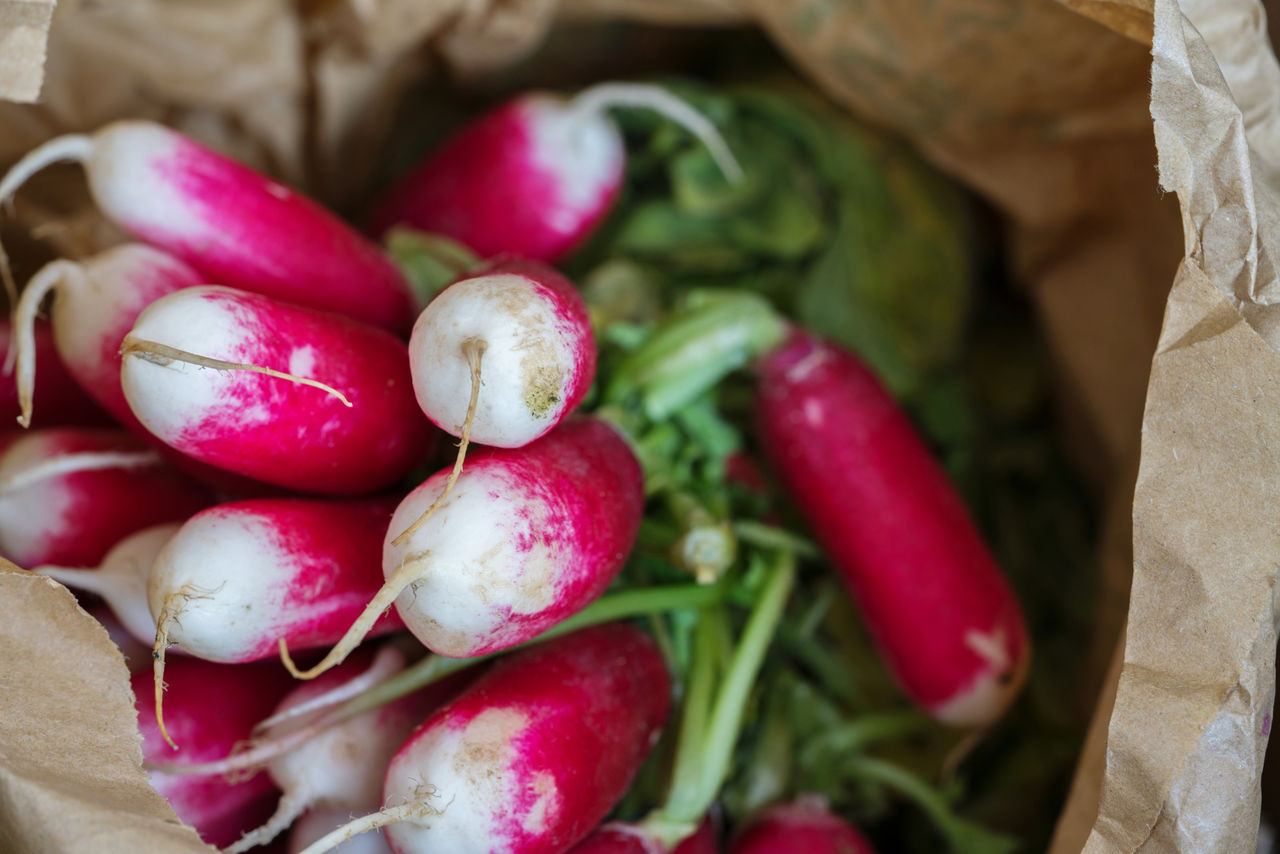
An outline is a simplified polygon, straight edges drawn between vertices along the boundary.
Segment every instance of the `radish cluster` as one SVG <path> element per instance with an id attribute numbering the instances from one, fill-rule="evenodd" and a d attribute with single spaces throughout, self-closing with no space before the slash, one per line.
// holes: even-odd
<path id="1" fill-rule="evenodd" d="M 1011 701 L 1027 668 L 1028 647 L 1019 607 L 947 482 L 896 407 L 853 357 L 791 328 L 761 297 L 707 297 L 699 329 L 662 328 L 622 357 L 596 413 L 583 413 L 603 361 L 588 305 L 576 285 L 551 266 L 590 237 L 619 197 L 627 172 L 624 139 L 605 111 L 619 105 L 656 109 L 696 134 L 730 183 L 742 178 L 739 163 L 705 117 L 659 88 L 608 84 L 566 101 L 535 93 L 506 104 L 455 136 L 377 206 L 372 231 L 408 224 L 456 239 L 488 259 L 447 285 L 415 317 L 406 278 L 376 245 L 300 195 L 159 125 L 128 121 L 43 144 L 0 180 L 0 203 L 41 167 L 61 159 L 82 163 L 96 204 L 137 240 L 91 258 L 54 260 L 35 275 L 12 308 L 16 421 L 63 417 L 63 374 L 121 425 L 115 432 L 65 427 L 0 438 L 0 552 L 30 569 L 102 598 L 129 633 L 152 647 L 153 671 L 134 675 L 146 755 L 156 786 L 207 841 L 238 854 L 295 827 L 291 850 L 316 854 L 379 827 L 394 854 L 710 853 L 719 849 L 713 814 L 798 574 L 798 538 L 775 538 L 740 555 L 734 526 L 661 456 L 673 441 L 662 419 L 744 366 L 755 372 L 759 444 L 859 603 L 905 693 L 947 724 L 989 725 Z M 772 808 L 733 843 L 733 852 L 779 851 L 788 833 L 815 850 L 871 851 L 855 830 L 810 803 Z M 688 583 L 610 593 L 643 535 L 647 502 L 671 510 L 683 549 L 661 558 L 691 572 Z M 664 803 L 634 822 L 607 821 L 666 727 L 677 733 Z M 699 409 L 679 429 L 715 433 L 718 417 Z M 435 458 L 438 431 L 459 440 L 453 460 Z M 620 617 L 651 617 L 662 643 Z M 402 658 L 415 642 L 432 654 L 409 668 Z M 361 642 L 398 633 L 375 657 Z M 673 693 L 683 698 L 679 723 L 667 719 Z M 687 669 L 678 693 L 670 682 L 676 662 Z M 52 293 L 50 326 L 37 318 Z M 500 655 L 490 670 L 467 669 Z"/>

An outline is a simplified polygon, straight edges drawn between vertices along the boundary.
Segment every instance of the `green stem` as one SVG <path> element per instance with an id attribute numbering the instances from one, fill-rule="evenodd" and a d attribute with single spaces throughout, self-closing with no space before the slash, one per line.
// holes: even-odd
<path id="1" fill-rule="evenodd" d="M 845 758 L 844 768 L 850 775 L 882 784 L 898 792 L 917 804 L 943 833 L 950 838 L 960 820 L 940 792 L 920 778 L 899 766 L 881 759 L 857 755 Z"/>
<path id="2" fill-rule="evenodd" d="M 683 700 L 683 711 L 668 798 L 669 802 L 679 803 L 697 789 L 700 774 L 699 762 L 702 756 L 716 678 L 714 662 L 716 656 L 717 628 L 705 613 L 695 628 L 692 660 L 687 678 Z"/>
<path id="3" fill-rule="evenodd" d="M 806 762 L 825 755 L 852 756 L 868 746 L 882 740 L 904 736 L 926 729 L 930 723 L 929 719 L 919 713 L 905 712 L 883 714 L 865 715 L 824 733 L 805 747 Z"/>
<path id="4" fill-rule="evenodd" d="M 522 645 L 527 646 L 589 626 L 621 619 L 687 608 L 702 608 L 719 602 L 724 596 L 724 585 L 694 585 L 682 584 L 627 590 L 602 597 L 583 610 Z M 430 654 L 398 674 L 355 697 L 334 711 L 334 723 L 379 707 L 469 667 L 489 660 L 503 653 L 457 659 Z"/>
<path id="5" fill-rule="evenodd" d="M 820 557 L 820 551 L 814 543 L 808 539 L 776 527 L 752 520 L 734 520 L 733 529 L 736 536 L 744 543 L 764 549 L 789 552 L 801 558 L 812 559 Z"/>
<path id="6" fill-rule="evenodd" d="M 796 576 L 796 561 L 792 554 L 782 553 L 772 568 L 734 651 L 705 728 L 696 736 L 681 735 L 681 745 L 697 745 L 696 756 L 677 755 L 677 768 L 695 768 L 697 773 L 673 786 L 664 804 L 642 822 L 645 831 L 672 847 L 690 833 L 710 807 L 729 772 L 733 749 L 738 739 L 751 691 L 768 648 L 782 615 Z M 707 626 L 699 625 L 700 636 L 705 631 L 707 652 L 713 653 L 721 627 L 707 613 L 703 619 Z M 697 720 L 706 716 L 699 711 Z"/>

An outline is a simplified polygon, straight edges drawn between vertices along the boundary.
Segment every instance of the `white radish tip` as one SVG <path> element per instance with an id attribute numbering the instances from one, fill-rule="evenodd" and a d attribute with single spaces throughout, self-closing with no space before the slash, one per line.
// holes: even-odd
<path id="1" fill-rule="evenodd" d="M 708 118 L 682 99 L 662 87 L 646 84 L 604 83 L 585 89 L 571 100 L 570 109 L 580 113 L 596 113 L 618 106 L 634 107 L 653 110 L 687 130 L 702 142 L 724 176 L 730 183 L 737 184 L 744 179 L 743 170 L 720 132 Z"/>
<path id="2" fill-rule="evenodd" d="M 66 454 L 48 459 L 18 471 L 0 481 L 0 495 L 17 491 L 44 480 L 73 473 L 119 468 L 137 468 L 162 464 L 159 452 L 149 450 L 133 452 L 85 452 Z"/>

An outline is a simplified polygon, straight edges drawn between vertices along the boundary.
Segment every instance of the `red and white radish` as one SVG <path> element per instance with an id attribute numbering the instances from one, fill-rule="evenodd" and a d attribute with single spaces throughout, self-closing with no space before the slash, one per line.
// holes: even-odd
<path id="1" fill-rule="evenodd" d="M 57 352 L 53 330 L 47 322 L 36 322 L 30 330 L 30 352 L 44 367 L 34 381 L 34 388 L 27 394 L 39 396 L 42 402 L 42 413 L 35 423 L 39 427 L 71 426 L 104 427 L 112 423 L 111 417 L 103 411 L 77 382 Z M 10 380 L 15 376 L 15 364 L 7 361 L 0 384 L 0 423 L 9 424 L 16 420 L 20 422 L 24 412 L 17 385 Z M 16 353 L 17 343 L 10 318 L 0 316 L 0 353 Z"/>
<path id="2" fill-rule="evenodd" d="M 57 363 L 37 350 L 35 333 L 37 312 L 48 293 L 55 293 L 50 320 L 58 357 L 78 383 L 121 423 L 142 431 L 125 399 L 120 383 L 120 346 L 141 311 L 153 301 L 172 292 L 203 283 L 199 274 L 178 258 L 140 244 L 126 244 L 111 249 L 81 263 L 65 260 L 50 262 L 31 279 L 13 310 L 13 325 L 16 348 L 16 381 L 21 410 L 20 423 L 27 427 L 31 417 L 36 378 L 57 368 Z"/>
<path id="3" fill-rule="evenodd" d="M 595 828 L 623 795 L 646 754 L 656 741 L 667 712 L 670 688 L 664 662 L 653 641 L 629 624 L 613 623 L 586 629 L 522 650 L 502 659 L 446 707 L 427 720 L 398 751 L 388 767 L 384 791 L 384 809 L 329 835 L 306 850 L 306 854 L 318 854 L 356 833 L 382 826 L 396 854 L 490 854 L 551 854 L 565 851 Z"/>
<path id="4" fill-rule="evenodd" d="M 568 854 L 669 854 L 718 854 L 718 846 L 715 829 L 709 818 L 701 824 L 696 832 L 672 848 L 668 848 L 637 826 L 616 822 L 603 825 L 571 850 Z"/>
<path id="5" fill-rule="evenodd" d="M 199 762 L 225 756 L 250 737 L 254 724 L 268 714 L 294 683 L 279 668 L 271 665 L 222 665 L 186 658 L 171 663 L 167 677 L 175 699 L 169 708 L 169 728 L 185 745 L 181 755 L 184 762 Z M 278 792 L 268 775 L 260 774 L 233 782 L 219 776 L 188 776 L 149 771 L 150 784 L 169 801 L 180 819 L 196 828 L 205 842 L 220 847 L 232 843 L 246 830 L 260 823 L 273 812 Z M 151 694 L 150 673 L 138 672 L 131 677 L 140 729 L 144 762 L 172 758 L 149 702 Z"/>
<path id="6" fill-rule="evenodd" d="M 802 796 L 793 803 L 774 806 L 755 818 L 741 833 L 730 848 L 731 854 L 876 854 L 870 842 L 852 826 L 831 812 L 822 798 L 815 796 Z"/>
<path id="7" fill-rule="evenodd" d="M 583 242 L 607 215 L 619 193 L 625 174 L 626 153 L 621 133 L 606 112 L 615 106 L 638 107 L 657 111 L 693 132 L 712 152 L 725 175 L 736 181 L 742 171 L 712 124 L 688 104 L 658 86 L 610 83 L 589 88 L 570 100 L 538 91 L 511 100 L 462 129 L 398 184 L 377 207 L 370 223 L 372 233 L 379 235 L 398 224 L 452 237 L 486 258 L 508 253 L 553 264 Z"/>
<path id="8" fill-rule="evenodd" d="M 96 569 L 43 565 L 32 567 L 31 571 L 53 578 L 71 589 L 91 593 L 101 597 L 131 636 L 150 647 L 154 640 L 156 627 L 148 601 L 148 580 L 156 557 L 181 526 L 177 523 L 168 523 L 146 528 L 125 538 L 110 550 Z"/>
<path id="9" fill-rule="evenodd" d="M 416 321 L 409 345 L 414 389 L 419 405 L 433 423 L 455 436 L 461 436 L 468 414 L 468 402 L 480 376 L 484 384 L 475 406 L 469 438 L 476 443 L 509 448 L 523 446 L 547 433 L 580 403 L 595 376 L 596 350 L 585 303 L 573 284 L 553 269 L 535 262 L 508 260 L 490 265 L 481 272 L 451 284 L 432 300 Z M 473 348 L 479 351 L 473 360 L 468 353 Z"/>
<path id="10" fill-rule="evenodd" d="M 55 427 L 18 436 L 0 454 L 0 552 L 23 568 L 46 564 L 65 566 L 97 566 L 116 543 L 133 533 L 155 524 L 183 520 L 211 502 L 203 488 L 166 466 L 156 451 L 145 448 L 137 439 L 121 431 Z"/>
<path id="11" fill-rule="evenodd" d="M 415 728 L 463 686 L 457 677 L 428 686 L 390 703 L 322 729 L 302 743 L 268 760 L 266 770 L 283 793 L 276 811 L 268 821 L 224 849 L 223 854 L 237 854 L 272 841 L 308 808 L 316 807 L 354 812 L 375 809 L 381 804 L 382 784 L 390 758 Z M 404 667 L 404 656 L 392 647 L 383 647 L 372 669 L 370 655 L 354 658 L 314 682 L 296 686 L 277 707 L 270 726 L 260 726 L 256 744 L 266 747 L 315 722 L 349 683 L 363 682 L 374 670 L 382 681 Z M 223 774 L 247 767 L 240 759 L 253 758 L 253 751 L 233 755 L 224 763 L 208 763 L 199 772 Z"/>
<path id="12" fill-rule="evenodd" d="M 940 721 L 957 726 L 985 725 L 995 720 L 1018 692 L 1028 667 L 1029 643 L 1020 606 L 950 481 L 908 419 L 871 371 L 852 354 L 797 330 L 784 344 L 758 362 L 757 417 L 761 447 L 851 590 L 892 673 L 909 696 Z"/>
<path id="13" fill-rule="evenodd" d="M 402 543 L 446 498 L 461 471 L 470 441 L 506 448 L 521 447 L 547 433 L 577 406 L 588 391 L 596 370 L 596 349 L 585 303 L 573 284 L 551 268 L 536 262 L 504 260 L 447 287 L 426 308 L 416 321 L 409 345 L 410 367 L 417 402 L 432 423 L 461 439 L 451 478 L 435 502 L 396 538 Z"/>
<path id="14" fill-rule="evenodd" d="M 211 281 L 342 314 L 392 331 L 404 332 L 412 321 L 413 299 L 403 275 L 375 246 L 317 204 L 290 189 L 162 125 L 144 121 L 118 121 L 87 135 L 58 136 L 33 150 L 0 179 L 0 202 L 7 201 L 32 174 L 57 161 L 73 161 L 83 164 L 94 199 L 108 217 L 137 238 L 182 258 Z"/>
<path id="15" fill-rule="evenodd" d="M 175 292 L 144 309 L 123 343 L 122 386 L 131 409 L 146 428 L 166 444 L 199 461 L 272 484 L 302 491 L 332 494 L 359 494 L 391 485 L 425 457 L 433 431 L 414 400 L 405 345 L 389 333 L 355 321 L 222 286 L 203 286 Z"/>
<path id="16" fill-rule="evenodd" d="M 171 644 L 196 657 L 219 662 L 246 662 L 274 656 L 280 637 L 299 649 L 335 643 L 381 585 L 380 551 L 392 505 L 390 500 L 328 501 L 295 499 L 251 499 L 212 507 L 189 519 L 157 555 L 148 582 L 148 600 L 155 623 L 155 698 L 159 708 L 165 668 L 164 650 Z M 396 629 L 401 621 L 390 613 L 375 624 L 375 631 Z"/>
<path id="17" fill-rule="evenodd" d="M 360 641 L 372 623 L 393 603 L 409 630 L 431 650 L 449 657 L 470 657 L 521 644 L 585 607 L 602 593 L 621 568 L 634 543 L 643 510 L 642 470 L 627 443 L 611 424 L 591 417 L 571 418 L 540 439 L 520 449 L 480 448 L 436 513 L 403 544 L 392 543 L 394 535 L 436 501 L 450 476 L 446 470 L 435 474 L 401 501 L 392 518 L 381 562 L 387 580 L 349 632 L 321 663 L 302 674 L 284 657 L 297 677 L 311 678 L 344 658 Z"/>

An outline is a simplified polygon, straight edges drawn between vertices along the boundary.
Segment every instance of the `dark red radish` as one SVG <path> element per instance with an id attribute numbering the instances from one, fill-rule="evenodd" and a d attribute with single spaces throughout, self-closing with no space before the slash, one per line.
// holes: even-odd
<path id="1" fill-rule="evenodd" d="M 295 498 L 242 500 L 209 508 L 189 519 L 156 556 L 148 581 L 148 601 L 156 625 L 155 650 L 156 704 L 160 706 L 165 664 L 164 650 L 171 644 L 196 657 L 219 662 L 246 662 L 274 656 L 281 636 L 297 649 L 334 644 L 383 583 L 379 555 L 394 500 L 329 501 Z M 386 614 L 375 624 L 374 631 L 389 631 L 401 626 L 396 614 Z"/>
<path id="2" fill-rule="evenodd" d="M 7 201 L 32 174 L 57 161 L 73 161 L 83 164 L 94 199 L 107 216 L 138 239 L 178 256 L 201 272 L 207 280 L 330 311 L 400 333 L 406 332 L 413 318 L 413 301 L 408 284 L 396 266 L 375 246 L 323 208 L 293 190 L 203 146 L 167 127 L 146 121 L 118 121 L 87 135 L 58 136 L 33 150 L 0 179 L 0 202 Z"/>
<path id="3" fill-rule="evenodd" d="M 349 822 L 353 818 L 349 810 L 310 810 L 298 819 L 295 823 L 288 839 L 287 854 L 297 854 L 333 831 Z M 333 854 L 394 854 L 381 833 L 363 833 L 344 842 L 332 849 Z"/>
<path id="4" fill-rule="evenodd" d="M 73 590 L 86 592 L 99 596 L 119 620 L 123 628 L 134 638 L 150 647 L 154 641 L 156 626 L 148 602 L 148 579 L 157 555 L 179 529 L 181 523 L 167 523 L 143 529 L 123 539 L 111 549 L 95 569 L 43 565 L 32 567 L 31 571 L 51 577 Z"/>
<path id="5" fill-rule="evenodd" d="M 172 662 L 167 675 L 174 698 L 169 710 L 168 728 L 183 742 L 182 761 L 194 763 L 225 756 L 250 737 L 254 725 L 269 713 L 294 683 L 278 667 L 266 664 L 248 665 L 222 665 L 186 658 Z M 231 844 L 246 830 L 262 822 L 273 810 L 279 793 L 267 774 L 260 774 L 232 782 L 220 776 L 188 776 L 149 771 L 150 784 L 171 803 L 180 819 L 194 827 L 207 843 L 220 847 Z M 148 762 L 173 756 L 164 739 L 151 706 L 151 675 L 140 671 L 131 677 L 142 738 L 143 759 Z"/>
<path id="6" fill-rule="evenodd" d="M 0 454 L 0 552 L 23 568 L 48 564 L 62 566 L 97 566 L 118 541 L 148 526 L 185 519 L 211 502 L 205 489 L 168 467 L 156 451 L 145 448 L 137 439 L 121 431 L 78 428 L 51 428 L 18 436 Z"/>
<path id="7" fill-rule="evenodd" d="M 908 696 L 939 720 L 959 727 L 993 723 L 1017 694 L 1029 663 L 1029 642 L 1020 606 L 954 488 L 905 414 L 865 364 L 846 351 L 799 331 L 757 364 L 757 423 L 762 450 L 848 585 L 888 666 Z"/>
<path id="8" fill-rule="evenodd" d="M 709 818 L 701 824 L 696 832 L 673 848 L 669 848 L 637 826 L 616 822 L 603 825 L 571 850 L 568 854 L 718 854 L 719 849 L 715 829 Z"/>
<path id="9" fill-rule="evenodd" d="M 730 849 L 730 854 L 876 854 L 870 842 L 851 825 L 829 811 L 823 798 L 815 796 L 803 796 L 792 803 L 771 807 L 752 821 L 736 839 Z"/>
<path id="10" fill-rule="evenodd" d="M 387 580 L 349 632 L 321 663 L 305 672 L 296 671 L 282 645 L 286 663 L 299 678 L 311 678 L 345 658 L 393 601 L 408 630 L 433 651 L 452 658 L 482 655 L 523 643 L 583 608 L 603 592 L 622 567 L 638 532 L 644 501 L 642 471 L 627 442 L 611 424 L 591 417 L 575 417 L 521 449 L 479 448 L 437 512 L 401 546 L 390 541 L 438 498 L 450 475 L 439 471 L 402 500 L 390 522 L 381 564 Z"/>
<path id="11" fill-rule="evenodd" d="M 42 398 L 41 416 L 35 420 L 36 427 L 78 426 L 85 427 L 103 427 L 111 425 L 112 419 L 77 382 L 58 354 L 53 331 L 48 323 L 36 322 L 31 329 L 31 351 L 44 367 L 34 381 L 33 395 Z M 0 381 L 0 422 L 7 424 L 22 420 L 23 410 L 16 384 L 9 380 L 15 376 L 15 366 L 11 361 L 4 370 L 4 381 Z M 16 343 L 10 318 L 0 317 L 0 352 L 16 354 Z"/>
<path id="12" fill-rule="evenodd" d="M 177 290 L 202 284 L 201 275 L 179 259 L 141 244 L 127 244 L 110 249 L 81 263 L 62 259 L 45 265 L 29 282 L 13 310 L 13 326 L 16 349 L 16 383 L 23 427 L 28 425 L 35 397 L 36 380 L 62 363 L 78 384 L 122 424 L 144 433 L 128 406 L 120 384 L 120 346 L 141 311 L 154 300 Z M 46 326 L 35 322 L 40 307 L 49 293 L 55 294 L 50 318 L 58 359 L 40 353 L 34 331 Z"/>
<path id="13" fill-rule="evenodd" d="M 220 286 L 202 286 L 179 291 L 150 304 L 123 341 L 122 387 L 131 409 L 145 427 L 168 446 L 204 463 L 288 489 L 325 494 L 360 494 L 388 487 L 426 457 L 433 431 L 414 400 L 406 346 L 388 332 L 335 315 Z"/>
<path id="14" fill-rule="evenodd" d="M 542 91 L 526 94 L 504 104 L 464 128 L 427 158 L 380 202 L 370 221 L 370 232 L 380 236 L 393 226 L 404 225 L 453 238 L 486 258 L 507 253 L 552 264 L 582 243 L 608 214 L 624 181 L 626 156 L 622 135 L 607 113 L 611 107 L 639 107 L 654 110 L 681 124 L 703 141 L 730 180 L 739 179 L 741 170 L 712 124 L 689 105 L 662 88 L 650 85 L 606 83 L 587 89 L 569 100 Z"/>
<path id="15" fill-rule="evenodd" d="M 387 771 L 382 810 L 330 834 L 307 849 L 304 854 L 318 854 L 357 833 L 382 826 L 395 854 L 490 854 L 559 854 L 581 840 L 605 817 L 623 795 L 644 758 L 657 739 L 668 709 L 670 686 L 664 662 L 653 640 L 630 624 L 612 623 L 585 629 L 524 649 L 506 657 L 414 732 L 392 759 Z"/>
<path id="16" fill-rule="evenodd" d="M 432 300 L 416 321 L 409 344 L 410 368 L 419 407 L 436 426 L 461 439 L 451 480 L 437 500 L 443 502 L 459 474 L 470 442 L 507 448 L 520 447 L 546 434 L 575 409 L 587 392 L 595 375 L 596 348 L 585 303 L 573 284 L 551 268 L 537 262 L 505 260 L 490 265 L 479 274 L 454 282 Z M 418 528 L 438 506 L 435 502 L 397 538 L 402 540 Z"/>

